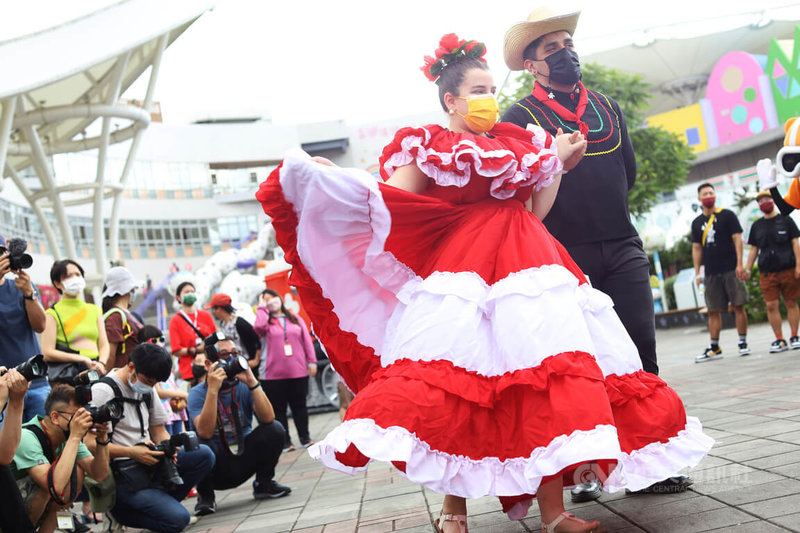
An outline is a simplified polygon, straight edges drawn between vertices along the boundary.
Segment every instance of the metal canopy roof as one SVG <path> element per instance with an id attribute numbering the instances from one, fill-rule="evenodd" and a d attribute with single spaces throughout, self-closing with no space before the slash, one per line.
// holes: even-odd
<path id="1" fill-rule="evenodd" d="M 783 39 L 792 38 L 797 21 L 773 21 L 762 27 L 747 26 L 717 33 L 682 39 L 656 40 L 645 46 L 629 45 L 581 57 L 583 63 L 595 62 L 626 73 L 642 75 L 651 86 L 652 99 L 649 114 L 661 113 L 696 102 L 705 95 L 705 85 L 713 67 L 722 56 L 731 51 L 742 51 L 754 54 L 766 54 L 772 38 Z"/>

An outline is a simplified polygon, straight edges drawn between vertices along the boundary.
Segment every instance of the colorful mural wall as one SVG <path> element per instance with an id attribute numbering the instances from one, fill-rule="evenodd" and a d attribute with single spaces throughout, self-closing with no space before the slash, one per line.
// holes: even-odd
<path id="1" fill-rule="evenodd" d="M 694 151 L 698 152 L 735 142 L 779 126 L 787 119 L 800 114 L 800 25 L 795 30 L 794 41 L 771 41 L 767 55 L 754 55 L 739 51 L 729 52 L 716 63 L 709 77 L 705 97 L 695 104 L 650 117 L 647 122 L 653 126 L 660 126 L 681 136 Z"/>

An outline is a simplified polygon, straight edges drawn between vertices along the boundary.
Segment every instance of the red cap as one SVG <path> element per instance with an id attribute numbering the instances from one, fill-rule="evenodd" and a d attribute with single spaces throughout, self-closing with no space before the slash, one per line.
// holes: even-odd
<path id="1" fill-rule="evenodd" d="M 204 309 L 209 309 L 213 307 L 220 307 L 227 306 L 231 305 L 231 297 L 224 293 L 215 293 L 212 297 L 208 304 L 203 306 Z"/>

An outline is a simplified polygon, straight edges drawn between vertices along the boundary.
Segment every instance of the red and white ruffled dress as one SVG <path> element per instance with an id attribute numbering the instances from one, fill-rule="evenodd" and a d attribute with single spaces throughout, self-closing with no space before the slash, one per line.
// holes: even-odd
<path id="1" fill-rule="evenodd" d="M 561 475 L 567 488 L 581 481 L 593 462 L 607 491 L 638 490 L 697 464 L 713 445 L 696 418 L 686 416 L 680 397 L 658 377 L 643 371 L 637 351 L 613 309 L 611 298 L 591 287 L 572 259 L 524 204 L 533 192 L 549 185 L 561 168 L 552 138 L 538 127 L 529 131 L 501 122 L 490 133 L 492 138 L 448 131 L 438 125 L 401 129 L 380 156 L 381 174 L 385 180 L 399 167 L 414 163 L 430 178 L 427 191 L 418 195 L 378 182 L 366 171 L 324 166 L 303 158 L 287 157 L 262 185 L 256 196 L 272 219 L 278 242 L 293 268 L 291 277 L 337 372 L 355 395 L 342 424 L 309 450 L 312 456 L 332 468 L 350 473 L 364 469 L 371 460 L 391 462 L 411 480 L 438 492 L 470 498 L 501 495 L 505 510 L 520 518 L 540 484 Z"/>

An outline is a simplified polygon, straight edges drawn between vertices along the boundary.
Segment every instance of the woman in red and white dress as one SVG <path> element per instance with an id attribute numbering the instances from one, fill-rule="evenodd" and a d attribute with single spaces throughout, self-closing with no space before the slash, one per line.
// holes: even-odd
<path id="1" fill-rule="evenodd" d="M 606 295 L 592 289 L 572 259 L 541 223 L 552 204 L 564 169 L 574 167 L 586 148 L 580 133 L 552 138 L 538 127 L 527 131 L 511 124 L 498 123 L 493 81 L 483 60 L 484 44 L 461 41 L 452 34 L 443 37 L 435 58 L 427 58 L 423 71 L 439 85 L 440 102 L 449 115 L 448 130 L 437 125 L 401 129 L 380 157 L 382 184 L 363 171 L 339 168 L 308 157 L 287 157 L 256 193 L 273 222 L 279 242 L 293 268 L 291 276 L 334 367 L 355 395 L 343 422 L 309 452 L 330 467 L 349 473 L 364 469 L 371 460 L 391 462 L 411 480 L 446 495 L 437 528 L 449 531 L 466 530 L 466 499 L 497 494 L 512 519 L 523 518 L 534 494 L 540 504 L 544 531 L 589 531 L 599 526 L 564 513 L 562 490 L 597 475 L 608 491 L 641 489 L 698 463 L 713 444 L 696 419 L 686 416 L 680 397 L 659 378 L 642 370 L 639 357 Z"/>

